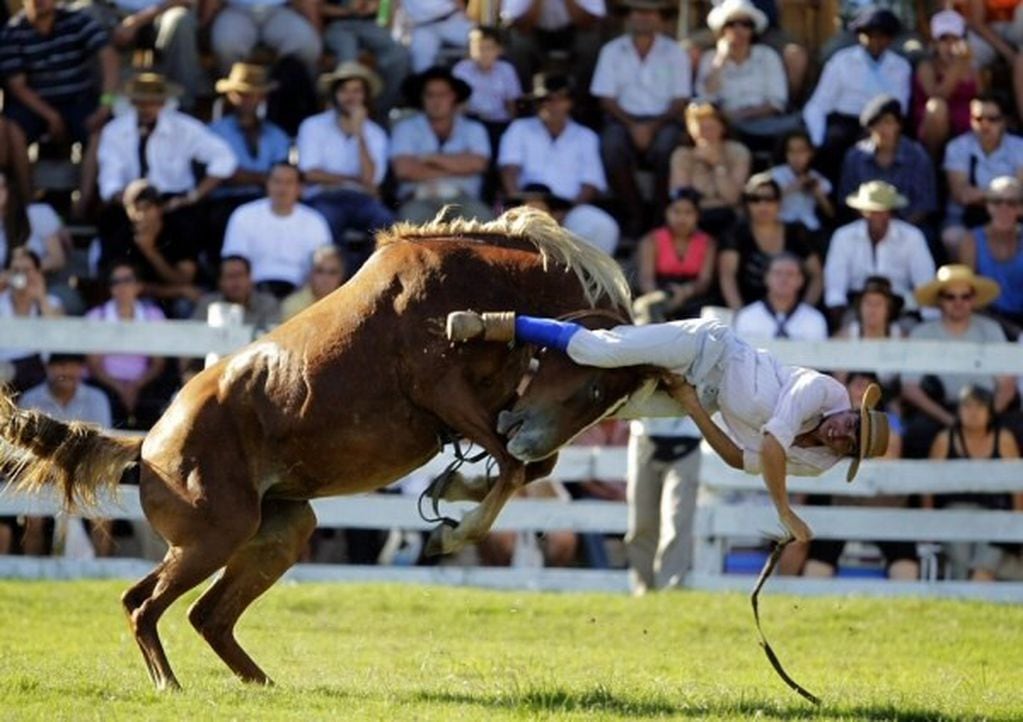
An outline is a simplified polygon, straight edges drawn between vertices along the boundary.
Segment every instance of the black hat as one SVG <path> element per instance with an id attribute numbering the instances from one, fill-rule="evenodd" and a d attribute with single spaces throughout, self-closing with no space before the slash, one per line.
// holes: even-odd
<path id="1" fill-rule="evenodd" d="M 86 359 L 86 355 L 79 353 L 73 353 L 64 352 L 60 353 L 52 353 L 47 360 L 47 364 L 70 363 L 85 363 Z"/>
<path id="2" fill-rule="evenodd" d="M 442 80 L 448 83 L 455 93 L 458 103 L 463 103 L 469 98 L 472 92 L 471 87 L 463 80 L 454 76 L 449 68 L 441 66 L 433 66 L 418 74 L 409 76 L 402 84 L 402 91 L 409 106 L 417 108 L 422 108 L 422 94 L 427 83 L 433 80 Z"/>
<path id="3" fill-rule="evenodd" d="M 574 91 L 574 84 L 571 77 L 567 74 L 554 72 L 543 72 L 533 75 L 533 86 L 530 97 L 537 100 L 541 100 L 553 94 L 561 92 L 566 92 L 571 95 Z"/>
<path id="4" fill-rule="evenodd" d="M 875 30 L 891 37 L 898 35 L 902 28 L 902 24 L 898 18 L 890 9 L 873 6 L 867 6 L 860 11 L 849 24 L 849 29 L 857 33 Z"/>
<path id="5" fill-rule="evenodd" d="M 886 115 L 892 115 L 901 123 L 903 119 L 902 108 L 898 100 L 892 96 L 887 94 L 881 94 L 870 100 L 862 111 L 859 117 L 860 125 L 867 129 Z"/>
<path id="6" fill-rule="evenodd" d="M 573 205 L 571 201 L 553 193 L 549 186 L 541 183 L 529 183 L 524 186 L 514 195 L 508 198 L 509 205 L 516 206 L 523 205 L 530 201 L 539 200 L 545 203 L 551 211 L 559 211 L 571 209 Z"/>

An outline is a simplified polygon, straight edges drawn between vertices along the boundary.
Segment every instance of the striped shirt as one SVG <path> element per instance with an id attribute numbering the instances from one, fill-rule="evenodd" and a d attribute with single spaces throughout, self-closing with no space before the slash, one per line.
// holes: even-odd
<path id="1" fill-rule="evenodd" d="M 99 24 L 84 13 L 57 7 L 52 33 L 43 36 L 28 20 L 24 11 L 15 16 L 0 33 L 0 77 L 6 78 L 24 74 L 28 86 L 43 98 L 49 100 L 64 100 L 89 91 L 95 92 L 95 83 L 91 61 L 99 50 L 108 43 L 108 35 Z"/>

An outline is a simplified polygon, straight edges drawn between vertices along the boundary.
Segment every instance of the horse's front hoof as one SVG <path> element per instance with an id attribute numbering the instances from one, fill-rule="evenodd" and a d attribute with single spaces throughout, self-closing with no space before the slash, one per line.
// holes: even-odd
<path id="1" fill-rule="evenodd" d="M 454 550 L 451 540 L 451 527 L 441 524 L 433 529 L 430 534 L 425 549 L 425 556 L 439 556 Z"/>

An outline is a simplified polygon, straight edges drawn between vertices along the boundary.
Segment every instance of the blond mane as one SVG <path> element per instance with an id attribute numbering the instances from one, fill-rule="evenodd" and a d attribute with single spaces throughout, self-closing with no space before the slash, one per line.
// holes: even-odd
<path id="1" fill-rule="evenodd" d="M 450 209 L 445 208 L 430 222 L 419 225 L 400 223 L 378 234 L 377 243 L 378 247 L 401 241 L 449 236 L 468 236 L 503 235 L 511 238 L 527 240 L 536 247 L 541 257 L 543 269 L 548 272 L 552 261 L 575 273 L 591 307 L 595 307 L 600 298 L 606 296 L 620 310 L 631 314 L 631 293 L 627 282 L 617 262 L 605 253 L 560 226 L 557 221 L 545 212 L 526 207 L 520 207 L 507 211 L 494 221 L 486 222 L 458 218 L 445 221 Z"/>

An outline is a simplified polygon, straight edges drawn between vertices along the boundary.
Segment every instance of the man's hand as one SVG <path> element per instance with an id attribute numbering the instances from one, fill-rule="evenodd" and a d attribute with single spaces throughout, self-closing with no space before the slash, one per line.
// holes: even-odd
<path id="1" fill-rule="evenodd" d="M 669 372 L 662 375 L 660 381 L 670 396 L 680 404 L 687 412 L 691 413 L 696 409 L 702 408 L 699 399 L 695 386 L 686 381 L 684 377 Z"/>
<path id="2" fill-rule="evenodd" d="M 44 118 L 47 124 L 48 133 L 52 141 L 59 141 L 64 139 L 67 135 L 66 125 L 62 117 L 58 112 L 54 110 L 48 113 Z"/>
<path id="3" fill-rule="evenodd" d="M 806 522 L 799 517 L 791 508 L 787 508 L 779 513 L 779 517 L 785 527 L 792 535 L 796 542 L 809 542 L 813 537 L 813 532 Z"/>

